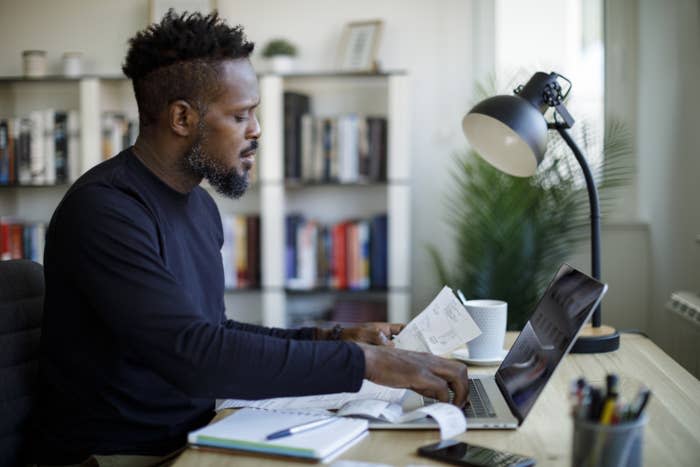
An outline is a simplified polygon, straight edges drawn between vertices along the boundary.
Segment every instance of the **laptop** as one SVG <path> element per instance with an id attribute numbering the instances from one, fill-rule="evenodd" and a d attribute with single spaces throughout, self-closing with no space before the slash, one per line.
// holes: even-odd
<path id="1" fill-rule="evenodd" d="M 559 269 L 545 291 L 532 315 L 494 375 L 477 375 L 469 379 L 470 387 L 470 404 L 464 409 L 469 429 L 515 429 L 521 425 L 562 359 L 571 349 L 579 332 L 601 300 L 608 286 L 564 263 Z M 438 424 L 428 417 L 410 422 L 395 424 L 380 422 L 370 422 L 370 428 L 381 429 L 412 429 L 435 428 Z M 408 390 L 401 403 L 405 413 L 437 401 Z"/>

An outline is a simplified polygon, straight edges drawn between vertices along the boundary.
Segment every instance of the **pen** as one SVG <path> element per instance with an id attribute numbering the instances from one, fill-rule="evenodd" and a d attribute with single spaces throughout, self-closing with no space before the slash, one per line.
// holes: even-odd
<path id="1" fill-rule="evenodd" d="M 631 415 L 633 420 L 638 419 L 641 415 L 647 404 L 649 400 L 650 395 L 650 391 L 647 389 L 643 389 L 638 395 L 632 408 L 632 413 Z"/>
<path id="2" fill-rule="evenodd" d="M 610 424 L 614 416 L 618 395 L 618 388 L 619 380 L 616 374 L 608 374 L 606 380 L 606 395 L 601 409 L 600 422 L 601 424 L 606 425 Z"/>
<path id="3" fill-rule="evenodd" d="M 298 433 L 303 432 L 327 425 L 340 419 L 341 417 L 331 416 L 297 425 L 281 430 L 272 433 L 266 436 L 266 440 L 272 440 L 292 435 Z"/>

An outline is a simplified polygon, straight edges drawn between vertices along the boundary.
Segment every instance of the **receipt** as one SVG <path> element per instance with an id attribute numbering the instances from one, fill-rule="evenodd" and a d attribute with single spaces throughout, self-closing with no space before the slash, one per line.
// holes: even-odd
<path id="1" fill-rule="evenodd" d="M 371 418 L 388 421 L 395 424 L 402 417 L 402 410 L 401 405 L 385 401 L 375 400 L 355 400 L 347 403 L 336 413 L 340 416 L 359 416 L 367 418 Z"/>
<path id="2" fill-rule="evenodd" d="M 403 415 L 399 420 L 401 422 L 407 422 L 427 416 L 431 417 L 439 424 L 441 439 L 448 439 L 466 431 L 467 429 L 467 422 L 463 412 L 457 407 L 451 404 L 445 403 L 434 403 L 420 408 Z"/>
<path id="3" fill-rule="evenodd" d="M 454 405 L 445 403 L 434 403 L 403 414 L 400 404 L 377 400 L 354 400 L 345 404 L 336 414 L 340 416 L 352 416 L 387 421 L 391 423 L 403 423 L 428 417 L 434 418 L 440 429 L 441 439 L 446 439 L 466 431 L 467 427 L 466 419 L 462 411 Z"/>
<path id="4" fill-rule="evenodd" d="M 437 355 L 444 355 L 480 335 L 480 330 L 467 311 L 455 296 L 450 288 L 445 286 L 430 304 L 402 330 L 400 334 L 393 339 L 397 348 L 424 352 L 428 351 Z"/>

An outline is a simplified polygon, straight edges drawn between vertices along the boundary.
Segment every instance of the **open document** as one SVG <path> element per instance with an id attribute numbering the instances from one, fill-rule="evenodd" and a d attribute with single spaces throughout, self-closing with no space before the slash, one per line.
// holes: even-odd
<path id="1" fill-rule="evenodd" d="M 251 407 L 272 410 L 324 409 L 331 410 L 339 409 L 348 402 L 355 400 L 377 400 L 394 403 L 401 402 L 407 390 L 379 385 L 368 380 L 364 380 L 359 392 L 338 393 L 297 397 L 285 397 L 255 400 L 221 399 L 216 402 L 216 411 L 228 408 Z"/>

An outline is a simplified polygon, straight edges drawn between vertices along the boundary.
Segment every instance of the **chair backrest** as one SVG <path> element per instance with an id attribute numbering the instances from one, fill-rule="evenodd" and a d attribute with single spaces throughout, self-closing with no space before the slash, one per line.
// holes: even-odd
<path id="1" fill-rule="evenodd" d="M 0 457 L 2 465 L 22 465 L 29 419 L 33 405 L 34 393 L 37 385 L 39 349 L 44 290 L 43 268 L 40 264 L 27 260 L 0 261 Z"/>

